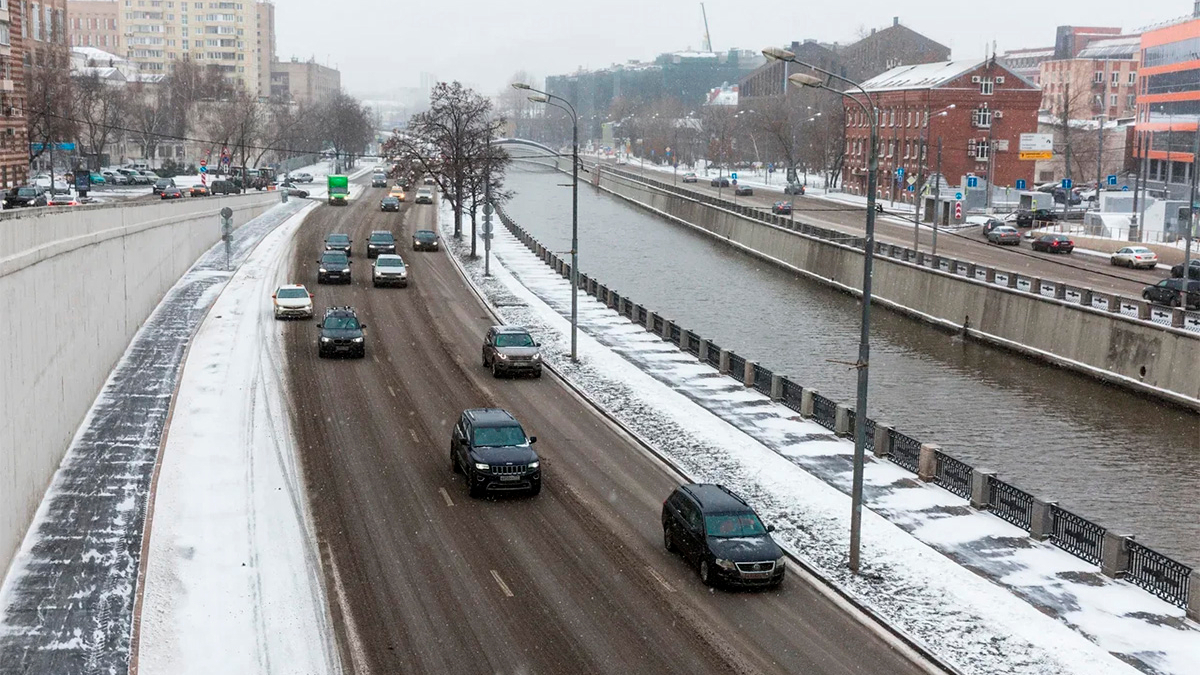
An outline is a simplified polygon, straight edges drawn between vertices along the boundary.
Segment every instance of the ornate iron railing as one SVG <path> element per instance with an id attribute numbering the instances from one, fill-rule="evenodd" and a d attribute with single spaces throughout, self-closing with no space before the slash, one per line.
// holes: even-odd
<path id="1" fill-rule="evenodd" d="M 1102 547 L 1106 529 L 1105 528 L 1053 504 L 1051 508 L 1051 528 L 1050 541 L 1060 548 L 1094 564 L 1100 564 Z"/>
<path id="2" fill-rule="evenodd" d="M 836 425 L 836 404 L 833 400 L 816 393 L 813 397 L 813 419 L 822 426 L 833 431 Z"/>
<path id="3" fill-rule="evenodd" d="M 656 334 L 661 335 L 663 330 L 664 324 L 664 320 L 661 316 L 655 315 L 653 323 L 653 330 Z"/>
<path id="4" fill-rule="evenodd" d="M 759 392 L 770 397 L 771 393 L 772 378 L 773 374 L 770 370 L 755 363 L 754 368 L 754 389 Z"/>
<path id="5" fill-rule="evenodd" d="M 1188 600 L 1191 568 L 1135 541 L 1128 539 L 1129 563 L 1125 578 L 1159 597 L 1180 607 L 1186 607 Z"/>
<path id="6" fill-rule="evenodd" d="M 890 447 L 889 460 L 896 464 L 913 472 L 917 472 L 919 464 L 920 446 L 919 442 L 892 428 L 889 432 Z"/>
<path id="7" fill-rule="evenodd" d="M 729 352 L 729 376 L 739 382 L 744 380 L 745 372 L 745 359 L 733 352 Z"/>
<path id="8" fill-rule="evenodd" d="M 672 324 L 669 333 L 669 337 L 670 341 L 676 344 L 680 344 L 680 341 L 682 337 L 682 330 L 678 324 Z"/>
<path id="9" fill-rule="evenodd" d="M 719 368 L 720 362 L 720 354 L 721 350 L 717 344 L 713 342 L 709 342 L 706 358 L 706 362 L 714 368 Z"/>
<path id="10" fill-rule="evenodd" d="M 938 450 L 935 454 L 935 470 L 934 483 L 961 497 L 970 498 L 972 475 L 973 471 L 972 467 Z"/>
<path id="11" fill-rule="evenodd" d="M 999 517 L 1026 530 L 1030 530 L 1034 499 L 1032 495 L 994 477 L 990 477 L 988 489 L 988 505 L 990 510 Z"/>
<path id="12" fill-rule="evenodd" d="M 783 398 L 781 402 L 790 409 L 798 413 L 801 411 L 802 399 L 802 387 L 789 379 L 784 378 L 782 382 L 783 388 Z"/>
<path id="13" fill-rule="evenodd" d="M 696 335 L 694 333 L 688 332 L 684 344 L 684 351 L 698 357 L 699 356 L 700 338 Z"/>

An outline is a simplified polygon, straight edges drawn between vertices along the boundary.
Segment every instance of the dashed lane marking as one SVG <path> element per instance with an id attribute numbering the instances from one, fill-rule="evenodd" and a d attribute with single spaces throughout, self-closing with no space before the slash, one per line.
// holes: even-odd
<path id="1" fill-rule="evenodd" d="M 389 385 L 388 384 L 387 388 L 389 392 L 392 397 L 396 397 L 396 394 L 393 388 Z"/>
<path id="2" fill-rule="evenodd" d="M 413 429 L 409 429 L 409 431 L 410 435 L 414 442 L 420 443 L 420 440 L 417 433 Z"/>
<path id="3" fill-rule="evenodd" d="M 454 503 L 451 498 L 447 491 L 444 487 L 440 487 L 439 491 L 448 506 L 453 507 Z"/>
<path id="4" fill-rule="evenodd" d="M 514 597 L 514 595 L 507 585 L 496 570 L 491 570 L 491 574 L 506 597 Z"/>
<path id="5" fill-rule="evenodd" d="M 657 582 L 664 587 L 667 592 L 675 593 L 675 590 L 671 584 L 653 567 L 647 567 L 648 571 Z"/>

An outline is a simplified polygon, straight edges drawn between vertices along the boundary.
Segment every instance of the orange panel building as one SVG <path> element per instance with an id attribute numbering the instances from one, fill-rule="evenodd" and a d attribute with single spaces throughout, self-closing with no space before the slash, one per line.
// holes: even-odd
<path id="1" fill-rule="evenodd" d="M 1182 196 L 1190 182 L 1200 111 L 1200 17 L 1185 20 L 1145 32 L 1141 38 L 1142 61 L 1138 75 L 1137 130 L 1139 138 L 1149 140 L 1149 181 L 1166 185 L 1175 196 Z"/>

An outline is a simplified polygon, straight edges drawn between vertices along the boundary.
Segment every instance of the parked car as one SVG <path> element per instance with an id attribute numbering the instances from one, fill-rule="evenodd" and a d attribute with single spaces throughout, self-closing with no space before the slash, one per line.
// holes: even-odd
<path id="1" fill-rule="evenodd" d="M 105 170 L 100 172 L 104 177 L 107 183 L 111 185 L 128 185 L 130 181 L 129 177 L 121 173 L 110 170 Z"/>
<path id="2" fill-rule="evenodd" d="M 791 203 L 787 201 L 776 201 L 772 207 L 772 213 L 779 215 L 791 215 L 793 207 Z"/>
<path id="3" fill-rule="evenodd" d="M 49 195 L 45 189 L 39 186 L 29 186 L 9 189 L 4 198 L 4 204 L 5 208 L 16 208 L 48 206 Z"/>
<path id="4" fill-rule="evenodd" d="M 286 191 L 289 197 L 306 198 L 311 194 L 306 190 L 300 188 L 293 183 L 288 181 L 279 184 L 278 189 Z"/>
<path id="5" fill-rule="evenodd" d="M 729 187 L 731 184 L 729 179 L 725 177 L 719 177 L 711 179 L 710 183 L 710 187 Z"/>
<path id="6" fill-rule="evenodd" d="M 1145 288 L 1142 295 L 1145 300 L 1153 303 L 1176 307 L 1181 306 L 1181 298 L 1183 294 L 1185 281 L 1181 278 L 1171 278 L 1162 280 Z M 1187 292 L 1186 307 L 1190 309 L 1200 307 L 1200 281 L 1187 280 Z"/>
<path id="7" fill-rule="evenodd" d="M 710 586 L 720 584 L 777 587 L 783 583 L 786 566 L 786 556 L 770 535 L 774 527 L 765 525 L 747 502 L 723 486 L 712 484 L 686 484 L 677 487 L 664 502 L 661 517 L 664 546 L 668 552 L 678 552 L 688 564 L 696 567 L 702 582 Z"/>
<path id="8" fill-rule="evenodd" d="M 735 190 L 735 196 L 751 196 L 754 194 L 753 190 L 750 186 L 746 185 L 738 185 Z"/>
<path id="9" fill-rule="evenodd" d="M 314 313 L 313 308 L 313 301 L 314 295 L 307 290 L 305 286 L 298 284 L 291 284 L 280 287 L 272 296 L 275 319 L 298 318 L 312 319 Z"/>
<path id="10" fill-rule="evenodd" d="M 189 193 L 191 197 L 203 197 L 211 195 L 209 188 L 202 184 L 196 184 L 190 188 Z"/>
<path id="11" fill-rule="evenodd" d="M 147 169 L 138 170 L 144 180 L 142 184 L 152 185 L 159 180 L 160 176 L 154 171 Z"/>
<path id="12" fill-rule="evenodd" d="M 802 183 L 794 182 L 789 182 L 784 189 L 784 194 L 789 195 L 798 195 L 803 196 L 806 192 L 806 188 Z"/>
<path id="13" fill-rule="evenodd" d="M 305 172 L 297 172 L 289 174 L 290 181 L 296 183 L 310 183 L 314 180 L 312 174 Z"/>
<path id="14" fill-rule="evenodd" d="M 698 183 L 698 179 L 697 174 L 690 172 L 684 174 L 682 178 L 682 182 L 686 184 L 689 183 Z"/>
<path id="15" fill-rule="evenodd" d="M 493 376 L 498 378 L 503 374 L 518 373 L 522 372 L 531 374 L 535 377 L 542 377 L 542 362 L 539 345 L 526 328 L 519 326 L 492 326 L 485 335 L 482 348 L 482 359 L 484 368 L 490 368 Z"/>
<path id="16" fill-rule="evenodd" d="M 1057 234 L 1047 234 L 1032 240 L 1031 245 L 1034 251 L 1039 251 L 1051 253 L 1064 253 L 1068 254 L 1072 252 L 1074 247 L 1073 241 L 1065 235 Z"/>
<path id="17" fill-rule="evenodd" d="M 184 195 L 180 188 L 173 186 L 171 186 L 166 188 L 159 193 L 162 200 L 182 199 Z"/>
<path id="18" fill-rule="evenodd" d="M 1192 258 L 1189 263 L 1187 278 L 1194 280 L 1200 280 L 1200 259 Z M 1171 277 L 1176 278 L 1182 278 L 1184 275 L 1184 264 L 1177 264 L 1171 267 Z"/>
<path id="19" fill-rule="evenodd" d="M 1017 212 L 1016 223 L 1017 227 L 1032 227 L 1036 221 L 1049 222 L 1054 222 L 1058 220 L 1058 215 L 1055 211 L 1047 209 L 1036 209 L 1034 210 L 1022 210 Z"/>
<path id="20" fill-rule="evenodd" d="M 1007 245 L 1020 246 L 1021 236 L 1020 231 L 1010 226 L 1004 225 L 1000 225 L 992 228 L 987 235 L 987 239 L 990 243 Z"/>
<path id="21" fill-rule="evenodd" d="M 1151 269 L 1157 266 L 1158 262 L 1158 255 L 1152 250 L 1143 246 L 1129 246 L 1121 249 L 1114 253 L 1110 257 L 1110 263 L 1115 266 L 1123 266 L 1133 268 L 1142 268 Z"/>
<path id="22" fill-rule="evenodd" d="M 536 436 L 527 436 L 519 422 L 507 411 L 499 409 L 469 409 L 464 411 L 452 431 L 450 461 L 452 472 L 464 474 L 469 495 L 475 498 L 482 497 L 490 491 L 502 491 L 521 490 L 537 496 L 542 485 L 540 458 L 531 446 L 537 442 Z"/>
<path id="23" fill-rule="evenodd" d="M 153 184 L 152 193 L 159 196 L 166 189 L 175 187 L 175 181 L 171 178 L 161 178 Z"/>
<path id="24" fill-rule="evenodd" d="M 105 176 L 100 173 L 96 172 L 89 172 L 89 178 L 90 182 L 93 187 L 102 186 L 107 186 L 108 182 L 105 177 Z"/>

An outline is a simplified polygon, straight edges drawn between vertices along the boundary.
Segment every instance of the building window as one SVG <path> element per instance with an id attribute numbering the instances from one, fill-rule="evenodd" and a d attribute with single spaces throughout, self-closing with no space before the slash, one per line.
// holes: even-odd
<path id="1" fill-rule="evenodd" d="M 1133 86 L 1136 82 L 1137 78 L 1137 74 L 1135 71 L 1129 73 L 1128 78 L 1128 84 Z"/>
<path id="2" fill-rule="evenodd" d="M 973 125 L 978 128 L 990 128 L 992 120 L 992 112 L 986 103 L 973 111 L 972 120 Z"/>
<path id="3" fill-rule="evenodd" d="M 1136 95 L 1134 94 L 1127 95 L 1127 100 L 1126 107 L 1130 109 L 1134 108 L 1136 104 Z"/>
<path id="4" fill-rule="evenodd" d="M 1114 107 L 1118 106 L 1119 96 L 1115 94 L 1114 93 L 1111 97 L 1110 104 L 1113 108 Z"/>
<path id="5" fill-rule="evenodd" d="M 1116 86 L 1120 84 L 1120 73 L 1116 71 L 1111 73 L 1111 85 Z"/>
<path id="6" fill-rule="evenodd" d="M 1104 79 L 1104 75 L 1103 71 L 1096 71 L 1094 74 L 1094 83 L 1103 83 Z"/>
<path id="7" fill-rule="evenodd" d="M 987 161 L 989 158 L 989 147 L 986 139 L 976 142 L 976 152 L 975 156 L 978 161 Z"/>
<path id="8" fill-rule="evenodd" d="M 981 78 L 980 89 L 982 95 L 994 95 L 994 80 L 990 77 Z"/>

